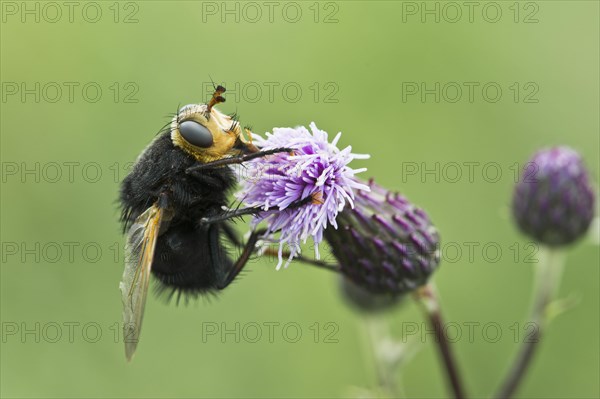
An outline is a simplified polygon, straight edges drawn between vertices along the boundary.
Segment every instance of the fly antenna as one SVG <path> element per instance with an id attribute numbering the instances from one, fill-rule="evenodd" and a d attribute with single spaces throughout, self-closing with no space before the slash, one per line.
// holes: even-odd
<path id="1" fill-rule="evenodd" d="M 225 98 L 221 96 L 226 90 L 223 86 L 219 85 L 215 87 L 215 90 L 210 100 L 207 105 L 207 112 L 210 112 L 213 106 L 219 103 L 225 102 Z"/>

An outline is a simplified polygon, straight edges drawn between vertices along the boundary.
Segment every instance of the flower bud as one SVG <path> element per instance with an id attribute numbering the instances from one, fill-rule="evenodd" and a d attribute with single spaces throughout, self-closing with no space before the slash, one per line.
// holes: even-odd
<path id="1" fill-rule="evenodd" d="M 323 233 L 340 265 L 341 271 L 348 279 L 373 294 L 384 294 L 399 295 L 409 292 L 426 283 L 429 277 L 438 266 L 440 259 L 438 233 L 423 210 L 414 206 L 404 197 L 399 194 L 390 192 L 377 185 L 371 179 L 369 186 L 371 191 L 357 189 L 354 201 L 354 207 L 347 206 L 336 218 L 338 229 L 327 228 Z"/>
<path id="2" fill-rule="evenodd" d="M 513 215 L 521 231 L 538 242 L 553 247 L 570 244 L 582 236 L 587 230 L 593 218 L 594 210 L 594 194 L 589 181 L 587 172 L 579 154 L 571 148 L 565 147 L 548 148 L 535 153 L 525 168 L 520 180 L 515 188 L 512 205 Z"/>
<path id="3" fill-rule="evenodd" d="M 402 296 L 386 293 L 373 293 L 358 285 L 348 278 L 344 276 L 340 276 L 340 292 L 346 303 L 352 308 L 360 312 L 369 313 L 376 313 L 391 309 L 400 302 L 403 297 Z"/>

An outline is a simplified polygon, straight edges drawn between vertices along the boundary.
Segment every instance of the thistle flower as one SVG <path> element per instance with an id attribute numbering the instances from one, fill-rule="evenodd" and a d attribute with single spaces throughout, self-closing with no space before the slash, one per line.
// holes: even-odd
<path id="1" fill-rule="evenodd" d="M 513 215 L 521 231 L 541 243 L 554 247 L 570 244 L 583 235 L 587 230 L 593 218 L 595 198 L 588 178 L 588 174 L 579 154 L 571 148 L 565 147 L 555 147 L 548 149 L 544 149 L 534 154 L 515 188 L 512 205 Z"/>
<path id="2" fill-rule="evenodd" d="M 377 185 L 371 180 L 368 184 L 369 190 L 360 189 L 356 193 L 354 208 L 345 208 L 337 217 L 338 230 L 329 229 L 325 231 L 325 237 L 339 263 L 342 273 L 354 283 L 375 295 L 397 296 L 411 291 L 424 284 L 439 265 L 440 258 L 438 233 L 423 210 L 416 207 L 400 194 L 390 192 Z"/>
<path id="3" fill-rule="evenodd" d="M 350 145 L 342 150 L 336 147 L 342 133 L 337 134 L 331 143 L 328 142 L 328 134 L 317 128 L 313 121 L 310 125 L 311 133 L 305 127 L 289 128 L 275 128 L 272 133 L 267 133 L 266 138 L 256 137 L 254 143 L 263 150 L 285 147 L 294 149 L 293 154 L 280 153 L 252 161 L 246 166 L 257 171 L 254 178 L 243 179 L 237 197 L 247 206 L 265 209 L 252 220 L 253 229 L 263 221 L 267 223 L 266 239 L 279 231 L 279 261 L 277 269 L 282 266 L 284 246 L 288 246 L 290 253 L 286 265 L 301 251 L 300 244 L 311 237 L 315 244 L 315 257 L 319 259 L 318 244 L 323 240 L 323 231 L 328 225 L 337 228 L 336 216 L 348 206 L 353 207 L 354 189 L 368 190 L 368 187 L 354 179 L 355 174 L 367 169 L 352 169 L 347 165 L 354 159 L 367 159 L 368 155 L 352 154 Z"/>

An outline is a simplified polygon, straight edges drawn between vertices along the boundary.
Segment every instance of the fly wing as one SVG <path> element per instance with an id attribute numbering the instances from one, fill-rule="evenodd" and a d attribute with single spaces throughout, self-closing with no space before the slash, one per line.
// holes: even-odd
<path id="1" fill-rule="evenodd" d="M 124 327 L 123 328 L 126 358 L 130 361 L 138 344 L 144 313 L 144 309 L 148 291 L 151 271 L 157 239 L 165 211 L 155 204 L 138 217 L 132 225 L 128 233 L 126 248 L 126 263 L 122 279 L 119 286 L 122 294 Z"/>

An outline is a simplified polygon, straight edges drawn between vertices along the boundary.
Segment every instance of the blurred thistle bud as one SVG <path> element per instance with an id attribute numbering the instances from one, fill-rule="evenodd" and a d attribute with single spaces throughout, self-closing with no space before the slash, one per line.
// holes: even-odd
<path id="1" fill-rule="evenodd" d="M 575 150 L 567 147 L 555 147 L 548 149 L 543 149 L 534 154 L 515 188 L 512 205 L 513 215 L 521 231 L 540 243 L 553 247 L 570 244 L 585 234 L 592 221 L 594 212 L 594 194 L 589 181 L 588 174 L 580 156 Z"/>
<path id="2" fill-rule="evenodd" d="M 368 313 L 376 313 L 389 310 L 399 303 L 403 297 L 402 296 L 389 293 L 373 293 L 358 285 L 348 278 L 342 275 L 340 279 L 340 292 L 346 303 L 352 308 L 358 311 Z"/>
<path id="3" fill-rule="evenodd" d="M 416 207 L 400 194 L 390 192 L 377 185 L 371 180 L 368 184 L 370 191 L 360 189 L 355 192 L 354 207 L 346 207 L 336 218 L 338 229 L 327 228 L 323 233 L 331 248 L 333 254 L 339 262 L 341 272 L 352 282 L 372 294 L 398 296 L 411 291 L 425 284 L 432 273 L 438 267 L 440 259 L 439 236 L 424 210 Z"/>

